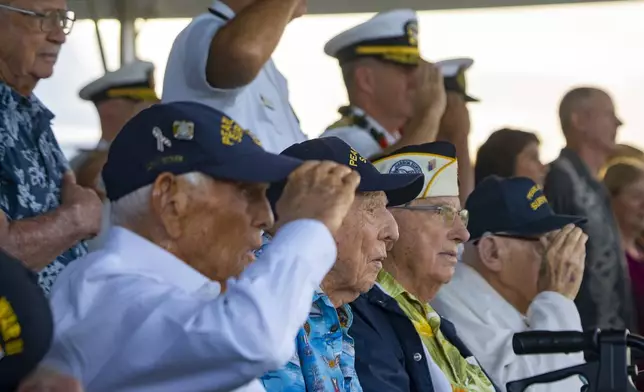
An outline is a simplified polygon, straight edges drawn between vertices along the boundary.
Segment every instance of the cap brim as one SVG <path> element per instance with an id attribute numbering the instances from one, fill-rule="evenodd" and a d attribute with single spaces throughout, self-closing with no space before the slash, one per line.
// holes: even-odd
<path id="1" fill-rule="evenodd" d="M 302 164 L 302 160 L 286 156 L 278 155 L 263 151 L 255 153 L 239 156 L 235 163 L 230 165 L 207 166 L 198 170 L 216 179 L 226 179 L 236 181 L 255 183 L 273 183 L 283 181 L 296 169 Z"/>
<path id="2" fill-rule="evenodd" d="M 509 234 L 513 234 L 531 236 L 537 236 L 545 234 L 552 231 L 560 229 L 569 224 L 580 224 L 586 222 L 586 218 L 577 216 L 565 215 L 551 215 L 523 226 L 519 229 L 508 231 Z"/>
<path id="3" fill-rule="evenodd" d="M 423 188 L 424 184 L 424 176 L 421 174 L 384 174 L 378 173 L 366 177 L 362 176 L 358 191 L 363 192 L 367 192 L 384 191 L 387 196 L 389 206 L 396 206 L 405 204 L 413 200 L 419 195 Z"/>
<path id="4" fill-rule="evenodd" d="M 464 94 L 464 98 L 466 102 L 480 102 L 480 99 L 470 96 L 466 94 Z"/>

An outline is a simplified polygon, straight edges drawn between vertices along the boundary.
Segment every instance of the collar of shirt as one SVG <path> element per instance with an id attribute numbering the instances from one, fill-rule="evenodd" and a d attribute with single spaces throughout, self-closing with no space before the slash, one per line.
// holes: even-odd
<path id="1" fill-rule="evenodd" d="M 120 266 L 125 270 L 141 275 L 157 279 L 191 293 L 199 291 L 207 284 L 220 292 L 220 287 L 218 283 L 212 281 L 166 250 L 129 230 L 122 227 L 112 227 L 105 244 L 105 249 L 118 255 L 121 259 L 127 261 Z"/>
<path id="2" fill-rule="evenodd" d="M 235 15 L 234 11 L 227 5 L 220 0 L 215 0 L 210 8 L 215 11 L 222 14 L 224 16 L 229 19 L 232 19 Z"/>
<path id="3" fill-rule="evenodd" d="M 28 109 L 31 113 L 33 115 L 43 114 L 46 118 L 50 120 L 54 118 L 53 114 L 33 93 L 28 97 L 23 96 L 4 82 L 0 82 L 0 102 L 2 106 L 9 107 L 9 103 L 13 102 L 17 105 L 20 105 Z"/>
<path id="4" fill-rule="evenodd" d="M 392 145 L 396 143 L 401 137 L 398 132 L 391 133 L 386 129 L 372 117 L 367 114 L 364 110 L 356 106 L 353 105 L 348 108 L 354 116 L 363 118 L 369 127 L 373 128 L 376 132 L 385 136 L 388 145 Z"/>
<path id="5" fill-rule="evenodd" d="M 524 331 L 528 325 L 526 316 L 522 314 L 507 301 L 476 271 L 468 265 L 462 263 L 458 263 L 453 276 L 451 282 L 442 288 L 438 295 L 446 295 L 445 299 L 452 297 L 460 298 L 465 303 L 473 302 L 473 298 L 472 293 L 476 293 L 474 303 L 479 304 L 493 304 L 493 306 L 473 306 L 470 308 L 472 312 L 488 320 L 505 325 L 511 330 L 519 332 Z M 444 315 L 449 319 L 448 315 Z"/>

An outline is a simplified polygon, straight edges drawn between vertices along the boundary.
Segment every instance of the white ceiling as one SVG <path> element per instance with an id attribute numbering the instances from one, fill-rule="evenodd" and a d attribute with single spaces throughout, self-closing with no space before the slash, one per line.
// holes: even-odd
<path id="1" fill-rule="evenodd" d="M 395 8 L 410 8 L 418 10 L 427 10 L 448 9 L 494 7 L 578 3 L 622 1 L 628 0 L 396 0 L 308 0 L 310 13 L 324 14 L 333 13 L 348 13 L 375 12 Z M 92 2 L 98 19 L 109 18 L 118 18 L 119 14 L 125 15 L 129 18 L 171 18 L 192 17 L 203 12 L 212 4 L 213 0 L 68 0 L 69 5 L 76 13 L 79 19 L 92 18 Z"/>

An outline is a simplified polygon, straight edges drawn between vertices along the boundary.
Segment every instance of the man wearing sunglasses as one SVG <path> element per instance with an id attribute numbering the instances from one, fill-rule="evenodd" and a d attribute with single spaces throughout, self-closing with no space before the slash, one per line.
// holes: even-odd
<path id="1" fill-rule="evenodd" d="M 0 234 L 0 245 L 34 271 L 40 271 L 39 283 L 47 293 L 56 277 L 69 263 L 86 253 L 84 241 L 99 232 L 102 205 L 95 191 L 78 185 L 58 144 L 51 129 L 51 122 L 54 116 L 32 93 L 38 81 L 50 77 L 62 46 L 75 20 L 74 14 L 66 9 L 66 0 L 2 0 L 0 4 Z"/>
<path id="2" fill-rule="evenodd" d="M 456 333 L 453 325 L 439 316 L 428 303 L 443 285 L 451 279 L 457 260 L 458 246 L 470 238 L 467 230 L 468 212 L 461 209 L 459 198 L 458 171 L 455 147 L 445 141 L 403 148 L 386 157 L 373 162 L 381 173 L 418 173 L 424 176 L 423 188 L 413 201 L 390 209 L 399 227 L 399 239 L 388 253 L 374 288 L 351 304 L 354 318 L 350 333 L 355 342 L 357 374 L 364 392 L 440 392 L 465 391 L 492 392 L 496 389 Z"/>
<path id="3" fill-rule="evenodd" d="M 579 290 L 584 271 L 586 236 L 576 225 L 584 220 L 576 216 L 555 215 L 542 192 L 541 187 L 528 178 L 501 179 L 495 175 L 481 182 L 469 197 L 465 205 L 470 214 L 469 230 L 471 236 L 463 255 L 463 263 L 458 264 L 452 281 L 443 287 L 432 304 L 437 311 L 455 324 L 459 334 L 494 381 L 504 391 L 507 382 L 525 378 L 583 363 L 583 354 L 526 356 L 515 356 L 512 345 L 512 337 L 515 333 L 531 330 L 568 331 L 582 331 L 581 321 L 574 300 Z M 537 392 L 580 391 L 582 384 L 578 377 L 574 377 L 556 383 L 539 385 L 530 390 Z"/>

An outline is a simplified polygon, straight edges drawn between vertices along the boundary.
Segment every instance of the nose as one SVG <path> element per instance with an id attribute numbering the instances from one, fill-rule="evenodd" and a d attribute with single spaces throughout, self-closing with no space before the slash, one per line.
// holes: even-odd
<path id="1" fill-rule="evenodd" d="M 470 234 L 468 230 L 460 216 L 457 216 L 453 224 L 451 229 L 448 234 L 449 240 L 455 241 L 457 244 L 463 243 L 468 241 L 470 237 Z"/>
<path id="2" fill-rule="evenodd" d="M 387 251 L 390 251 L 395 243 L 399 238 L 399 231 L 397 223 L 395 219 L 389 210 L 385 209 L 382 215 L 383 223 L 382 228 L 379 234 L 379 240 L 385 242 Z"/>
<path id="3" fill-rule="evenodd" d="M 54 44 L 61 45 L 65 43 L 67 37 L 64 32 L 63 28 L 59 26 L 57 26 L 51 30 L 47 35 L 47 40 Z"/>
<path id="4" fill-rule="evenodd" d="M 265 230 L 270 229 L 274 224 L 274 216 L 269 202 L 264 192 L 264 194 L 261 197 L 254 200 L 249 206 L 250 213 L 252 218 L 252 225 L 260 229 Z"/>

